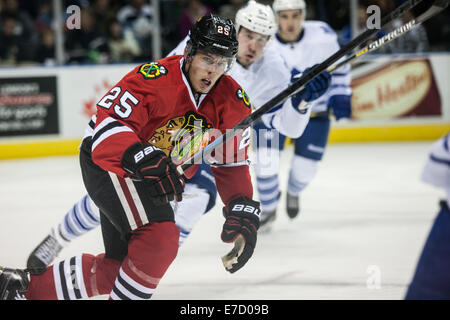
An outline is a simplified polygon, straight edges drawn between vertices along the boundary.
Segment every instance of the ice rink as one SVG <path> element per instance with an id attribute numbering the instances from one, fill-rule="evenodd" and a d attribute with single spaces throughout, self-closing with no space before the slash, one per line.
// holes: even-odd
<path id="1" fill-rule="evenodd" d="M 271 233 L 260 235 L 254 255 L 245 267 L 235 274 L 226 273 L 219 257 L 231 250 L 231 245 L 220 242 L 220 235 L 223 219 L 221 212 L 222 204 L 218 203 L 214 210 L 205 215 L 181 248 L 176 259 L 162 280 L 153 299 L 243 299 L 247 300 L 282 299 L 402 299 L 413 274 L 416 263 L 429 230 L 438 210 L 438 200 L 444 192 L 420 182 L 420 175 L 432 142 L 410 143 L 331 144 L 327 149 L 317 175 L 310 186 L 302 194 L 302 210 L 300 216 L 290 222 L 285 212 L 285 193 L 292 148 L 288 147 L 282 155 L 281 188 L 283 193 L 278 208 L 278 216 Z M 62 218 L 66 212 L 85 192 L 76 156 L 0 161 L 0 265 L 11 267 L 24 267 L 29 253 Z M 104 251 L 99 227 L 73 243 L 62 251 L 60 258 L 70 257 L 83 252 L 95 254 Z"/>

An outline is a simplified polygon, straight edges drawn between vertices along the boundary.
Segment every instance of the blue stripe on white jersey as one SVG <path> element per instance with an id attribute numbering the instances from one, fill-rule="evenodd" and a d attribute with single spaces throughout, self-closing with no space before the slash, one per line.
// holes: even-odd
<path id="1" fill-rule="evenodd" d="M 444 137 L 444 141 L 443 143 L 444 149 L 448 152 L 450 152 L 449 147 L 450 134 L 448 134 Z"/>
<path id="2" fill-rule="evenodd" d="M 448 134 L 442 138 L 437 142 L 434 144 L 431 152 L 429 157 L 431 161 L 449 166 L 450 166 L 450 154 L 449 145 L 450 135 Z M 450 180 L 449 183 L 450 185 Z"/>
<path id="3" fill-rule="evenodd" d="M 432 154 L 430 156 L 430 160 L 435 162 L 438 163 L 443 164 L 449 166 L 450 166 L 450 160 L 442 159 L 441 159 L 437 157 Z"/>

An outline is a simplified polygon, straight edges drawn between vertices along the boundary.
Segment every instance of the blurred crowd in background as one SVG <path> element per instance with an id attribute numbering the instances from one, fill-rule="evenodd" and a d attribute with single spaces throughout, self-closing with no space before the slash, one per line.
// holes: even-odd
<path id="1" fill-rule="evenodd" d="M 65 24 L 64 34 L 65 64 L 82 64 L 136 62 L 152 60 L 152 43 L 154 10 L 149 0 L 64 0 L 62 4 L 64 20 L 71 15 L 65 11 L 71 5 L 77 5 L 80 9 L 80 29 L 68 29 Z M 55 23 L 52 0 L 0 0 L 0 65 L 6 66 L 19 65 L 55 65 Z M 166 55 L 185 37 L 196 19 L 210 12 L 234 19 L 235 13 L 247 0 L 212 0 L 208 1 L 192 0 L 159 0 L 160 14 L 162 56 Z M 445 12 L 384 48 L 384 53 L 403 52 L 450 51 L 450 14 L 448 8 Z M 307 19 L 325 21 L 337 32 L 341 45 L 354 38 L 350 24 L 350 0 L 307 0 Z M 404 0 L 359 0 L 358 16 L 360 28 L 365 29 L 367 17 L 366 10 L 369 5 L 376 4 L 381 8 L 383 15 L 394 10 Z M 414 12 L 404 17 L 405 22 L 413 17 Z M 259 0 L 259 2 L 271 5 L 273 1 Z"/>

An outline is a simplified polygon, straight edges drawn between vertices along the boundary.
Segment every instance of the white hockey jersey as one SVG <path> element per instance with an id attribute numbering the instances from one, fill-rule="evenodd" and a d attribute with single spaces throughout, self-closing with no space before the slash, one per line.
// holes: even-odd
<path id="1" fill-rule="evenodd" d="M 253 108 L 257 109 L 290 85 L 291 73 L 281 56 L 271 44 L 273 40 L 267 44 L 263 55 L 254 62 L 246 69 L 236 61 L 229 73 L 239 84 L 246 92 L 250 98 Z M 287 99 L 283 104 L 274 108 L 262 116 L 262 120 L 267 127 L 278 130 L 282 134 L 292 138 L 297 138 L 302 134 L 309 120 L 311 108 L 307 108 L 306 113 L 301 113 L 293 108 L 291 103 L 291 99 Z M 189 37 L 188 35 L 169 55 L 182 54 Z M 302 108 L 307 104 L 302 101 Z"/>
<path id="2" fill-rule="evenodd" d="M 447 198 L 447 203 L 450 207 L 450 133 L 433 144 L 432 148 L 422 173 L 421 179 L 425 182 L 434 186 L 445 190 Z"/>
<path id="3" fill-rule="evenodd" d="M 287 43 L 282 41 L 277 35 L 272 43 L 273 49 L 280 53 L 291 72 L 302 72 L 307 68 L 311 67 L 324 61 L 333 54 L 340 49 L 335 31 L 327 24 L 321 21 L 303 21 L 303 32 L 299 40 L 293 43 Z M 350 87 L 351 76 L 350 75 L 350 66 L 346 65 L 335 71 L 332 75 L 332 82 L 327 92 L 319 98 L 311 103 L 313 113 L 326 111 L 329 98 L 334 95 L 351 95 L 352 91 Z"/>

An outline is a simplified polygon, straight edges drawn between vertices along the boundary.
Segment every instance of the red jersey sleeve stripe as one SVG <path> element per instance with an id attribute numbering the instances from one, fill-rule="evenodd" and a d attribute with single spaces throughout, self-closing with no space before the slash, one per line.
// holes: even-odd
<path id="1" fill-rule="evenodd" d="M 125 132 L 129 132 L 134 133 L 133 130 L 112 118 L 109 117 L 104 119 L 101 123 L 97 125 L 93 133 L 92 146 L 92 151 L 103 141 L 108 138 L 118 133 Z"/>

